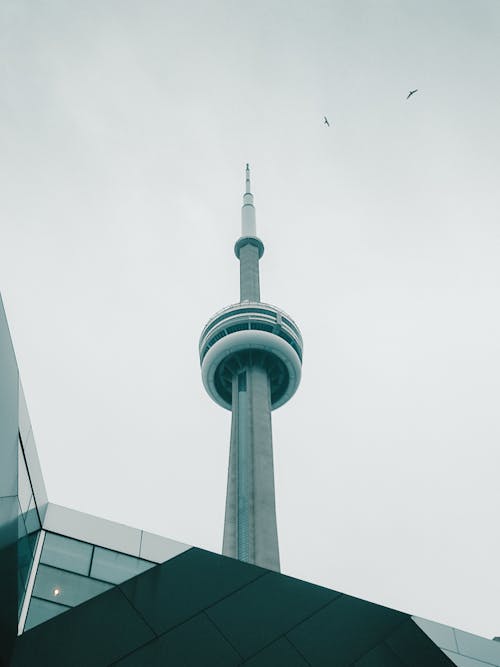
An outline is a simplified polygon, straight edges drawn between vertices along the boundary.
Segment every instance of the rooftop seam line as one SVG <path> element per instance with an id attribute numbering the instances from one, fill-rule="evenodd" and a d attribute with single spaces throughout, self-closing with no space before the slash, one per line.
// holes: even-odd
<path id="1" fill-rule="evenodd" d="M 116 585 L 115 588 L 117 588 L 122 596 L 123 596 L 127 603 L 137 615 L 151 631 L 155 637 L 148 641 L 153 641 L 160 636 L 155 631 L 148 621 L 146 619 L 140 610 L 135 607 L 131 601 L 125 594 L 120 585 Z M 107 590 L 103 595 L 108 592 Z"/>
<path id="2" fill-rule="evenodd" d="M 287 641 L 293 649 L 304 661 L 309 667 L 313 667 L 311 664 L 301 652 L 289 639 L 284 633 L 280 633 L 270 642 L 266 644 L 257 651 L 253 653 L 245 659 L 245 663 L 251 660 L 257 656 L 262 653 L 276 643 L 281 639 Z"/>
<path id="3" fill-rule="evenodd" d="M 313 667 L 312 665 L 306 657 L 298 647 L 293 644 L 289 638 L 285 635 L 282 636 L 298 654 L 304 661 L 308 666 L 309 667 Z"/>
<path id="4" fill-rule="evenodd" d="M 140 532 L 139 555 L 139 558 L 141 558 L 142 548 L 142 544 L 144 531 L 142 529 Z"/>
<path id="5" fill-rule="evenodd" d="M 278 640 L 278 639 L 283 638 L 287 639 L 294 649 L 303 657 L 301 653 L 289 638 L 286 634 L 292 631 L 296 628 L 309 619 L 317 613 L 321 611 L 327 606 L 331 604 L 339 598 L 344 596 L 344 594 L 339 593 L 335 598 L 322 605 L 315 611 L 305 617 L 298 622 L 292 625 L 291 627 L 275 636 L 271 641 L 267 643 L 263 646 L 257 651 L 248 656 L 245 660 L 249 660 L 268 648 Z M 309 663 L 304 656 L 304 658 L 309 666 Z"/>
<path id="6" fill-rule="evenodd" d="M 188 616 L 181 621 L 171 626 L 166 630 L 158 634 L 155 632 L 156 637 L 160 637 L 168 633 L 174 629 L 182 625 L 197 616 L 201 613 L 214 606 L 223 600 L 246 587 L 248 585 L 252 583 L 257 579 L 266 575 L 260 575 L 255 579 L 250 581 L 246 584 L 242 586 L 221 598 L 220 598 L 215 602 L 200 609 L 194 613 Z M 121 585 L 119 584 L 120 589 L 122 593 L 127 599 L 133 608 L 137 609 L 125 592 L 121 589 Z M 146 572 L 149 572 L 155 568 L 152 568 Z M 155 566 L 158 567 L 163 564 L 159 564 Z M 140 615 L 142 616 L 142 613 L 137 610 Z"/>
<path id="7" fill-rule="evenodd" d="M 322 611 L 327 607 L 335 603 L 342 597 L 352 597 L 345 594 L 340 594 L 334 599 L 327 603 L 297 624 L 286 633 L 286 637 L 294 647 L 299 651 L 298 647 L 294 643 L 288 635 L 295 629 L 314 616 Z M 392 628 L 388 634 L 382 636 L 379 643 L 385 642 L 392 634 L 409 620 L 412 620 L 410 615 L 388 608 L 391 611 L 398 614 L 403 614 L 407 617 Z M 375 647 L 377 645 L 373 645 L 369 650 L 357 657 L 355 662 L 359 660 L 364 655 Z M 369 604 L 375 604 L 374 602 Z"/>
<path id="8" fill-rule="evenodd" d="M 458 640 L 456 635 L 456 631 L 455 628 L 452 628 L 453 634 L 453 636 L 457 652 L 460 653 L 460 651 L 458 645 Z"/>
<path id="9" fill-rule="evenodd" d="M 413 620 L 410 614 L 404 614 L 408 617 L 393 628 L 390 633 L 387 634 L 381 641 L 386 644 L 393 634 L 409 621 L 422 633 L 433 643 L 423 631 Z M 398 655 L 394 649 L 388 644 L 392 651 Z M 396 610 L 391 610 L 392 611 L 398 611 Z M 400 613 L 405 613 L 403 612 L 397 612 Z"/>
<path id="10" fill-rule="evenodd" d="M 398 653 L 387 643 L 387 639 L 389 639 L 392 635 L 395 632 L 401 627 L 409 620 L 412 620 L 408 614 L 408 618 L 403 620 L 403 621 L 395 626 L 388 635 L 386 635 L 379 641 L 368 649 L 360 654 L 351 664 L 351 667 L 355 667 L 361 659 L 379 646 L 383 645 L 400 661 L 401 659 Z M 391 610 L 392 611 L 398 611 L 396 610 Z M 405 613 L 403 612 L 397 612 L 400 613 Z"/>
<path id="11" fill-rule="evenodd" d="M 221 629 L 211 617 L 207 614 L 205 608 L 202 613 L 209 621 L 217 631 L 227 643 L 236 653 L 241 659 L 243 662 L 245 659 L 238 650 L 224 633 Z"/>
<path id="12" fill-rule="evenodd" d="M 447 651 L 461 657 L 465 657 L 469 659 L 485 665 L 488 667 L 498 667 L 499 662 L 493 663 L 483 660 L 482 659 L 467 653 L 462 653 L 459 651 L 454 651 L 440 646 L 436 644 L 441 651 Z M 485 638 L 483 638 L 487 641 L 492 641 Z"/>
<path id="13" fill-rule="evenodd" d="M 215 602 L 208 605 L 203 609 L 205 610 L 210 609 L 229 597 L 242 590 L 248 586 L 252 584 L 259 579 L 270 573 L 266 571 L 266 573 L 258 575 L 256 578 L 249 581 L 226 595 L 219 599 Z"/>

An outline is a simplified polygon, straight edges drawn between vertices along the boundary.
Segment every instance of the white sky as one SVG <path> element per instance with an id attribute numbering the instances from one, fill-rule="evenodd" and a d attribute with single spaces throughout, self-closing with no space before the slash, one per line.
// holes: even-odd
<path id="1" fill-rule="evenodd" d="M 278 518 L 283 572 L 487 636 L 500 635 L 499 527 L 500 406 L 500 195 L 500 3 L 496 0 L 371 1 L 339 0 L 97 1 L 3 0 L 0 21 L 0 179 L 0 281 L 50 500 L 216 551 L 221 547 L 231 415 L 212 403 L 202 388 L 197 353 L 198 335 L 214 311 L 238 300 L 238 265 L 231 248 L 238 235 L 245 161 L 251 162 L 258 230 L 267 248 L 261 264 L 262 299 L 286 309 L 301 327 L 305 343 L 303 381 L 294 399 L 273 415 Z M 412 87 L 420 90 L 407 102 L 405 96 Z"/>

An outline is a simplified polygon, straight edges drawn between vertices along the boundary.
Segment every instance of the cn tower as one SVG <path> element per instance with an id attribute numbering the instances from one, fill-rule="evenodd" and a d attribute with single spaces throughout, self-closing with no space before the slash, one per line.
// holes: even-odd
<path id="1" fill-rule="evenodd" d="M 265 248 L 256 231 L 255 211 L 250 182 L 250 168 L 246 164 L 246 184 L 242 208 L 241 235 L 235 244 L 234 251 L 240 263 L 240 301 L 216 313 L 205 326 L 200 337 L 199 351 L 203 383 L 210 397 L 219 405 L 231 411 L 232 417 L 223 545 L 223 554 L 276 571 L 280 570 L 275 500 L 271 411 L 286 403 L 296 391 L 300 382 L 303 344 L 299 329 L 292 319 L 280 309 L 260 301 L 259 261 Z"/>

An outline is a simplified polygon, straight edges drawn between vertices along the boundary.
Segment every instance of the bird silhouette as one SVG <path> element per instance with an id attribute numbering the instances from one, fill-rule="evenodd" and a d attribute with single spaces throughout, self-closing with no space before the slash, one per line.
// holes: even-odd
<path id="1" fill-rule="evenodd" d="M 326 116 L 324 116 L 324 124 L 326 124 L 329 128 L 330 126 L 330 124 Z"/>
<path id="2" fill-rule="evenodd" d="M 411 90 L 407 96 L 406 100 L 407 99 L 408 99 L 419 90 L 417 89 L 413 90 Z"/>

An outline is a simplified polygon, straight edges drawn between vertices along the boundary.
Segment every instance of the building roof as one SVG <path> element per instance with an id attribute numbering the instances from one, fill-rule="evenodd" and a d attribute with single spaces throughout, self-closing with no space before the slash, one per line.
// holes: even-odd
<path id="1" fill-rule="evenodd" d="M 419 627 L 409 615 L 197 548 L 193 548 L 26 632 L 18 638 L 13 666 L 38 665 L 83 667 L 115 664 L 130 667 L 134 665 L 177 665 L 185 667 L 250 665 L 254 667 L 348 666 L 365 667 L 418 666 L 435 667 L 454 664 Z"/>

